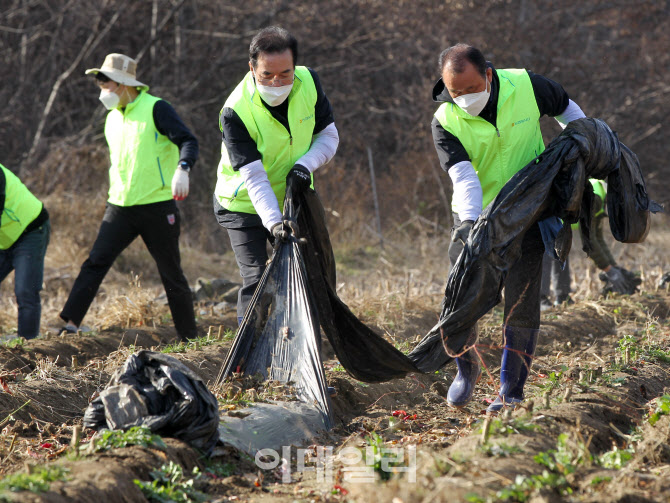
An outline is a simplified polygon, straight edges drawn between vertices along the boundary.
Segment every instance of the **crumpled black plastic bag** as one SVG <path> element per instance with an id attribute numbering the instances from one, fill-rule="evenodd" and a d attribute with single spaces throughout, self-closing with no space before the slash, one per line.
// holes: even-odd
<path id="1" fill-rule="evenodd" d="M 564 224 L 554 244 L 558 257 L 564 259 L 569 251 L 572 237 L 570 225 L 579 221 L 584 251 L 590 252 L 591 212 L 594 196 L 589 178 L 608 179 L 607 203 L 610 226 L 613 236 L 621 242 L 642 242 L 649 229 L 649 214 L 663 209 L 648 196 L 637 156 L 621 143 L 605 122 L 598 119 L 585 118 L 571 122 L 540 156 L 514 175 L 476 221 L 463 251 L 454 265 L 448 278 L 439 321 L 414 349 L 409 356 L 419 369 L 427 372 L 439 369 L 474 343 L 470 330 L 478 320 L 500 301 L 503 282 L 509 269 L 521 257 L 521 243 L 527 230 L 538 221 L 554 216 L 563 220 Z"/>
<path id="2" fill-rule="evenodd" d="M 85 427 L 99 430 L 104 428 L 126 430 L 134 426 L 146 426 L 153 432 L 163 436 L 176 438 L 184 441 L 207 454 L 211 453 L 218 440 L 219 413 L 217 400 L 198 376 L 175 358 L 159 353 L 143 350 L 128 357 L 122 368 L 117 371 L 99 397 L 92 401 L 86 410 L 83 423 Z"/>

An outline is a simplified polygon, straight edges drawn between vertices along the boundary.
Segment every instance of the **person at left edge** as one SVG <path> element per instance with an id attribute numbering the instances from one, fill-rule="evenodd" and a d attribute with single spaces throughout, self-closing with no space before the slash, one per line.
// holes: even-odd
<path id="1" fill-rule="evenodd" d="M 220 113 L 220 127 L 223 134 L 222 155 L 217 172 L 217 182 L 214 197 L 214 210 L 218 223 L 227 230 L 244 284 L 238 293 L 237 316 L 240 323 L 262 275 L 268 258 L 266 244 L 268 240 L 285 239 L 289 231 L 283 222 L 279 203 L 284 201 L 287 181 L 292 177 L 298 190 L 311 190 L 312 174 L 334 156 L 339 142 L 339 135 L 334 123 L 331 105 L 323 90 L 317 72 L 304 66 L 297 66 L 298 48 L 296 39 L 285 29 L 273 26 L 261 30 L 252 39 L 249 50 L 249 71 L 227 99 Z"/>
<path id="2" fill-rule="evenodd" d="M 50 236 L 50 222 L 48 213 L 42 202 L 30 192 L 20 179 L 4 166 L 0 165 L 0 282 L 4 280 L 11 271 L 15 270 L 15 294 L 18 307 L 18 321 L 17 330 L 18 336 L 30 339 L 37 337 L 39 333 L 41 314 L 41 304 L 40 293 L 43 282 L 44 259 Z"/>
<path id="3" fill-rule="evenodd" d="M 67 323 L 65 329 L 69 332 L 76 331 L 92 302 L 103 279 L 117 257 L 137 236 L 141 236 L 156 263 L 166 294 L 178 336 L 182 340 L 197 337 L 191 290 L 181 268 L 179 244 L 181 218 L 175 200 L 183 200 L 189 193 L 189 173 L 198 158 L 198 142 L 169 103 L 148 93 L 149 86 L 136 80 L 136 60 L 121 54 L 108 54 L 100 68 L 86 70 L 86 74 L 92 74 L 100 91 L 100 101 L 109 110 L 105 125 L 105 136 L 110 150 L 109 195 L 101 227 L 88 259 L 84 262 L 60 316 Z"/>

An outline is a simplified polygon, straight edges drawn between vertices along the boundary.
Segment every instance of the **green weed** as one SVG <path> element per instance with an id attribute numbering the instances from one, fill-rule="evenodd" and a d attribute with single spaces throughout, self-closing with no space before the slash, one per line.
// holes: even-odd
<path id="1" fill-rule="evenodd" d="M 160 436 L 155 434 L 151 433 L 150 429 L 144 426 L 135 426 L 124 432 L 119 430 L 112 431 L 108 430 L 103 430 L 96 439 L 95 444 L 94 452 L 125 447 L 133 445 L 138 445 L 146 447 L 156 447 L 164 449 L 166 447 Z"/>
<path id="2" fill-rule="evenodd" d="M 648 421 L 652 426 L 657 423 L 661 416 L 670 414 L 670 395 L 663 395 L 657 399 L 656 409 L 649 417 Z"/>
<path id="3" fill-rule="evenodd" d="M 200 337 L 177 343 L 166 345 L 161 351 L 161 353 L 183 353 L 189 350 L 194 350 L 199 347 L 203 347 L 216 344 L 222 342 L 216 338 L 205 335 Z M 234 332 L 227 330 L 223 336 L 223 340 L 232 340 L 234 337 Z"/>
<path id="4" fill-rule="evenodd" d="M 479 449 L 485 454 L 490 457 L 507 457 L 513 454 L 524 452 L 519 447 L 515 446 L 511 446 L 501 442 L 502 443 L 493 444 L 489 443 L 479 446 Z"/>
<path id="5" fill-rule="evenodd" d="M 386 481 L 390 479 L 392 475 L 392 471 L 383 468 L 401 465 L 402 467 L 402 462 L 398 462 L 392 453 L 383 452 L 384 446 L 384 441 L 382 437 L 375 432 L 371 432 L 366 438 L 366 442 L 371 449 L 366 449 L 365 455 L 366 457 L 366 464 L 373 467 L 376 473 L 378 473 L 382 481 Z M 373 456 L 373 460 L 367 459 L 367 457 L 371 450 Z"/>
<path id="6" fill-rule="evenodd" d="M 207 500 L 207 496 L 194 488 L 194 482 L 202 476 L 197 468 L 194 469 L 192 478 L 185 477 L 181 466 L 171 461 L 167 465 L 163 465 L 157 470 L 151 471 L 152 482 L 146 482 L 136 479 L 133 481 L 142 491 L 144 495 L 150 502 L 171 503 L 192 503 L 203 502 Z"/>
<path id="7" fill-rule="evenodd" d="M 633 448 L 623 449 L 619 449 L 615 446 L 612 450 L 602 454 L 595 459 L 596 463 L 605 468 L 616 469 L 620 469 L 632 459 L 634 452 Z"/>
<path id="8" fill-rule="evenodd" d="M 44 467 L 35 468 L 29 473 L 19 473 L 11 475 L 0 481 L 0 491 L 7 491 L 16 492 L 20 491 L 45 492 L 49 490 L 50 482 L 61 480 L 67 480 L 70 472 L 67 468 L 56 466 L 42 466 Z"/>
<path id="9" fill-rule="evenodd" d="M 5 342 L 0 343 L 5 347 L 8 348 L 23 348 L 24 344 L 27 341 L 22 337 L 18 337 Z"/>

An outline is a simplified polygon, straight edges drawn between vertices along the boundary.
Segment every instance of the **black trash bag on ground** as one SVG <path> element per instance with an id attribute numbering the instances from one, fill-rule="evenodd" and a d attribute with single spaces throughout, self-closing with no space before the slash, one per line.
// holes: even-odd
<path id="1" fill-rule="evenodd" d="M 439 369 L 474 343 L 470 330 L 478 320 L 500 301 L 503 282 L 508 271 L 521 255 L 521 244 L 526 231 L 537 222 L 554 216 L 564 221 L 554 246 L 559 257 L 565 257 L 571 244 L 570 225 L 579 220 L 584 252 L 590 252 L 591 212 L 594 197 L 589 178 L 608 179 L 607 203 L 611 232 L 617 240 L 625 242 L 642 242 L 649 229 L 649 214 L 663 209 L 648 197 L 638 159 L 617 137 L 602 120 L 585 118 L 570 123 L 542 154 L 513 176 L 475 222 L 463 251 L 454 265 L 448 278 L 439 321 L 409 355 L 418 368 L 426 372 Z"/>
<path id="2" fill-rule="evenodd" d="M 122 368 L 117 371 L 99 397 L 91 402 L 85 413 L 83 423 L 85 427 L 95 429 L 126 430 L 134 426 L 146 426 L 153 432 L 163 436 L 176 438 L 184 441 L 207 454 L 211 453 L 218 440 L 219 413 L 217 400 L 198 376 L 186 366 L 173 357 L 159 353 L 144 350 L 129 356 Z"/>

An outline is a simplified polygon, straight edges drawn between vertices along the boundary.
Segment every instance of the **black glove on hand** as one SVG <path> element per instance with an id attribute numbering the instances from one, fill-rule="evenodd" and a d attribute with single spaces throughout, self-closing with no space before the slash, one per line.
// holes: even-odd
<path id="1" fill-rule="evenodd" d="M 469 234 L 473 226 L 474 221 L 470 220 L 464 220 L 452 233 L 452 237 L 451 241 L 455 243 L 460 241 L 464 244 L 466 243 Z"/>
<path id="2" fill-rule="evenodd" d="M 638 278 L 632 273 L 622 268 L 613 265 L 608 271 L 600 273 L 599 278 L 607 284 L 603 289 L 604 294 L 611 292 L 614 292 L 622 294 L 632 294 L 636 292 L 637 287 L 641 282 L 640 278 Z"/>
<path id="3" fill-rule="evenodd" d="M 275 244 L 288 241 L 291 232 L 289 227 L 283 222 L 278 222 L 271 227 L 271 233 L 275 240 Z"/>
<path id="4" fill-rule="evenodd" d="M 275 240 L 275 245 L 281 242 L 287 242 L 292 234 L 297 239 L 299 234 L 299 229 L 297 223 L 291 220 L 286 219 L 281 222 L 278 222 L 271 227 L 270 231 L 273 236 Z"/>
<path id="5" fill-rule="evenodd" d="M 293 187 L 296 194 L 306 191 L 310 187 L 311 183 L 311 175 L 309 170 L 303 166 L 297 164 L 288 172 L 286 179 L 286 183 L 288 187 L 290 183 L 293 184 Z"/>

